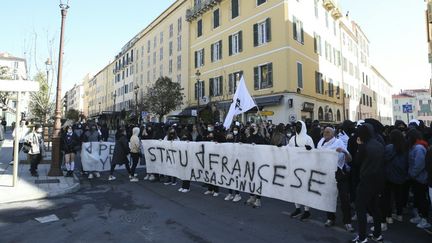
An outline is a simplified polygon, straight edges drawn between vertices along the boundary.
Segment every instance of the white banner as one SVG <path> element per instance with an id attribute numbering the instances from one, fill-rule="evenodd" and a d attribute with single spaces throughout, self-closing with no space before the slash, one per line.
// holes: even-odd
<path id="1" fill-rule="evenodd" d="M 264 145 L 237 144 L 227 143 L 219 144 L 211 142 L 194 142 L 143 140 L 143 147 L 147 165 L 147 172 L 174 176 L 183 180 L 198 181 L 244 192 L 301 204 L 317 209 L 330 212 L 336 212 L 337 196 L 337 190 L 335 176 L 338 158 L 336 151 L 324 150 L 314 150 L 308 151 L 302 148 L 293 148 Z"/>
<path id="2" fill-rule="evenodd" d="M 81 159 L 84 172 L 85 171 L 108 171 L 110 170 L 115 143 L 111 142 L 86 142 L 88 143 L 83 143 L 81 153 Z M 143 167 L 144 161 L 140 160 L 140 161 L 137 167 Z M 128 160 L 131 162 L 131 159 Z"/>

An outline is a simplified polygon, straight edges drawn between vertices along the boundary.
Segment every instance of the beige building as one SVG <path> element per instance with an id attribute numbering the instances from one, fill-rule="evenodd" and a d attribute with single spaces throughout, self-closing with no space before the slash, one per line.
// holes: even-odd
<path id="1" fill-rule="evenodd" d="M 84 111 L 84 88 L 82 83 L 80 84 L 75 84 L 74 87 L 67 91 L 65 95 L 65 99 L 67 110 L 73 109 L 78 111 L 81 113 L 85 112 Z"/>

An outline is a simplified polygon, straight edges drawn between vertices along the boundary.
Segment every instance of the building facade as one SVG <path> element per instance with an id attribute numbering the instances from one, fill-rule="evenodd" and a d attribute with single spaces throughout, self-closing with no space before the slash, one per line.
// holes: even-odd
<path id="1" fill-rule="evenodd" d="M 76 110 L 81 113 L 85 112 L 84 111 L 84 89 L 83 84 L 75 84 L 74 87 L 67 91 L 65 95 L 65 101 L 67 109 L 68 110 L 72 109 Z"/>
<path id="2" fill-rule="evenodd" d="M 24 58 L 16 57 L 8 53 L 0 53 L 0 67 L 6 71 L 5 75 L 7 79 L 16 80 L 28 80 L 27 67 L 27 63 Z M 4 108 L 0 110 L 0 117 L 4 118 L 9 126 L 16 121 L 16 112 L 17 104 L 16 95 L 12 95 L 7 102 L 6 107 L 1 107 Z M 21 104 L 22 118 L 25 118 L 31 115 L 29 112 L 30 92 L 23 92 L 20 103 Z"/>
<path id="3" fill-rule="evenodd" d="M 401 120 L 407 123 L 407 125 L 410 120 L 415 119 L 422 120 L 428 127 L 432 122 L 432 100 L 429 89 L 415 89 L 411 90 L 405 90 L 400 92 L 402 93 L 393 96 L 393 111 L 395 120 Z M 405 105 L 411 105 L 412 109 L 412 113 L 405 113 L 403 107 Z"/>

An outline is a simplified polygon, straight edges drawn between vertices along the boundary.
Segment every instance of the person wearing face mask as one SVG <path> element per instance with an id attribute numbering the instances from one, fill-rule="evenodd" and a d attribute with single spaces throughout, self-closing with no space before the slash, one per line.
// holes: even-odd
<path id="1" fill-rule="evenodd" d="M 71 177 L 73 176 L 73 172 L 75 168 L 75 162 L 74 162 L 77 145 L 79 144 L 79 139 L 75 133 L 73 133 L 73 130 L 71 126 L 67 126 L 61 137 L 61 144 L 60 148 L 64 155 L 64 162 L 67 170 L 66 177 Z"/>
<path id="2" fill-rule="evenodd" d="M 29 153 L 28 151 L 30 162 L 31 160 L 30 171 L 31 175 L 35 177 L 38 177 L 39 175 L 37 171 L 38 165 L 42 159 L 42 157 L 44 154 L 44 142 L 42 134 L 43 130 L 41 125 L 37 124 L 33 129 L 33 131 L 27 135 L 24 139 L 25 142 L 30 144 L 31 147 Z"/>
<path id="3" fill-rule="evenodd" d="M 126 168 L 129 175 L 130 180 L 134 177 L 131 173 L 131 171 L 128 158 L 127 156 L 130 152 L 130 150 L 126 133 L 126 130 L 122 128 L 121 127 L 118 131 L 118 139 L 116 140 L 113 154 L 111 167 L 110 174 L 108 178 L 109 181 L 115 180 L 117 178 L 113 175 L 116 165 L 125 165 Z"/>
<path id="4" fill-rule="evenodd" d="M 295 125 L 295 129 L 296 133 L 290 140 L 288 144 L 289 147 L 296 147 L 307 148 L 305 149 L 310 150 L 315 146 L 312 139 L 308 134 L 307 136 L 307 131 L 306 124 L 302 121 L 297 121 Z M 296 218 L 300 216 L 300 220 L 305 220 L 310 217 L 309 207 L 305 206 L 304 209 L 305 210 L 303 214 L 302 215 L 301 208 L 300 210 L 301 206 L 302 205 L 295 203 L 296 208 L 294 212 L 292 212 L 290 216 L 293 218 Z"/>
<path id="5" fill-rule="evenodd" d="M 288 143 L 286 134 L 284 132 L 285 128 L 283 124 L 279 124 L 274 130 L 269 144 L 280 147 L 282 146 L 286 146 L 287 144 Z"/>
<path id="6" fill-rule="evenodd" d="M 145 125 L 145 124 L 141 127 L 140 138 L 142 140 L 147 140 L 154 139 L 154 134 L 153 129 L 151 125 Z M 147 180 L 154 181 L 155 179 L 155 175 L 148 173 L 145 171 L 146 173 L 145 178 L 144 176 L 143 180 Z M 141 158 L 144 163 L 146 163 L 145 158 L 143 155 L 144 154 L 141 154 Z"/>
<path id="7" fill-rule="evenodd" d="M 229 133 L 227 134 L 225 142 L 228 143 L 239 143 L 241 138 L 240 135 L 239 133 L 238 135 L 238 127 L 234 127 L 232 133 Z M 231 200 L 234 202 L 238 202 L 242 200 L 241 196 L 237 190 L 235 192 L 235 197 L 233 194 L 233 190 L 231 189 L 229 189 L 229 193 L 228 194 L 224 199 L 225 201 L 229 201 Z"/>
<path id="8" fill-rule="evenodd" d="M 207 127 L 207 134 L 205 138 L 204 137 L 204 141 L 213 142 L 220 142 L 222 141 L 217 141 L 215 134 L 214 127 L 211 123 Z M 216 198 L 219 194 L 219 188 L 220 187 L 209 184 L 206 184 L 208 189 L 208 190 L 203 193 L 206 195 L 212 195 Z"/>
<path id="9" fill-rule="evenodd" d="M 101 140 L 101 137 L 99 133 L 95 124 L 90 125 L 90 129 L 86 131 L 83 135 L 83 142 L 97 142 Z M 96 171 L 90 171 L 88 177 L 88 179 L 93 179 L 94 177 L 94 176 L 98 178 L 100 177 L 100 173 Z"/>
<path id="10" fill-rule="evenodd" d="M 179 137 L 177 135 L 176 131 L 174 127 L 170 127 L 172 128 L 169 128 L 168 132 L 164 139 L 166 141 L 180 141 Z M 167 181 L 163 184 L 166 185 L 170 185 L 170 184 L 174 186 L 178 184 L 177 183 L 176 177 L 171 176 L 167 176 Z"/>
<path id="11" fill-rule="evenodd" d="M 265 138 L 264 139 L 259 131 L 258 127 L 255 123 L 251 123 L 249 130 L 248 128 L 249 135 L 246 140 L 246 143 L 255 145 L 256 144 L 267 144 Z M 261 207 L 261 196 L 252 194 L 251 193 L 249 198 L 246 202 L 246 204 L 255 207 L 253 208 Z"/>
<path id="12" fill-rule="evenodd" d="M 29 130 L 26 124 L 26 122 L 27 121 L 23 120 L 20 122 L 20 126 L 15 128 L 12 133 L 12 137 L 19 140 L 19 144 L 18 155 L 22 148 L 24 143 L 24 139 L 29 132 Z M 15 143 L 13 143 L 12 158 L 14 157 L 14 153 L 15 149 L 14 150 Z M 13 165 L 13 160 L 8 164 Z"/>
<path id="13" fill-rule="evenodd" d="M 138 127 L 134 127 L 132 131 L 132 135 L 129 142 L 130 152 L 130 153 L 132 160 L 131 176 L 130 181 L 133 182 L 138 182 L 139 180 L 135 171 L 138 164 L 141 152 L 141 142 L 138 136 L 140 132 L 140 130 Z"/>

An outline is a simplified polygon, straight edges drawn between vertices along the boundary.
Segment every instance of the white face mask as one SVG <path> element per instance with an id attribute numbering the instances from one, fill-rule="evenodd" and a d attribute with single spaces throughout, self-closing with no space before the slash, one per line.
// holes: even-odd
<path id="1" fill-rule="evenodd" d="M 238 134 L 238 131 L 233 131 L 233 134 L 236 135 Z"/>
<path id="2" fill-rule="evenodd" d="M 72 129 L 68 129 L 68 133 L 72 133 L 73 132 Z"/>
<path id="3" fill-rule="evenodd" d="M 211 127 L 209 127 L 207 128 L 208 132 L 213 132 L 213 128 Z"/>
<path id="4" fill-rule="evenodd" d="M 43 132 L 42 128 L 39 128 L 35 131 L 38 133 L 42 133 Z"/>

